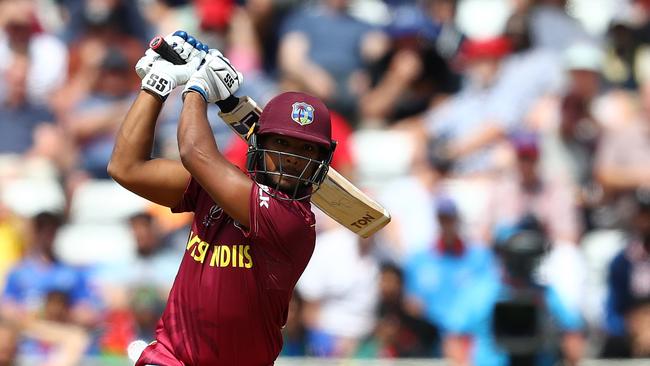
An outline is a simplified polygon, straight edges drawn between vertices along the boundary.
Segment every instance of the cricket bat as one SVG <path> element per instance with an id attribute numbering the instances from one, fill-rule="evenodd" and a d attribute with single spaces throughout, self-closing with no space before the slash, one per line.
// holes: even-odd
<path id="1" fill-rule="evenodd" d="M 327 215 L 342 225 L 364 238 L 369 237 L 389 223 L 391 218 L 387 210 L 374 200 L 360 190 L 334 169 L 330 167 L 327 176 L 319 188 L 311 197 L 311 202 Z M 217 103 L 221 110 L 218 116 L 238 135 L 246 141 L 249 132 L 253 126 L 257 122 L 262 111 L 255 101 L 247 96 L 239 97 L 232 96 L 227 99 Z M 172 48 L 166 43 L 162 37 L 156 37 L 150 42 L 150 47 L 164 58 L 175 64 L 185 63 Z"/>

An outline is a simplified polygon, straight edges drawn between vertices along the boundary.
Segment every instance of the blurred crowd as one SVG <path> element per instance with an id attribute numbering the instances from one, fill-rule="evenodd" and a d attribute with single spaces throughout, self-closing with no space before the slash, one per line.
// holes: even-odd
<path id="1" fill-rule="evenodd" d="M 509 12 L 499 32 L 468 35 L 459 24 L 459 9 L 471 0 L 0 0 L 0 366 L 11 365 L 20 357 L 35 358 L 44 365 L 74 365 L 87 356 L 110 360 L 132 356 L 151 340 L 182 255 L 190 218 L 129 196 L 109 179 L 106 170 L 117 129 L 141 84 L 133 68 L 152 37 L 182 29 L 223 52 L 245 76 L 239 95 L 249 95 L 262 106 L 279 91 L 300 90 L 321 97 L 332 111 L 333 137 L 340 142 L 332 165 L 388 208 L 393 222 L 371 238 L 361 239 L 319 213 L 315 252 L 294 293 L 289 310 L 282 356 L 377 358 L 417 357 L 445 358 L 455 365 L 551 365 L 560 360 L 572 366 L 584 358 L 650 358 L 650 0 L 613 0 L 606 30 L 592 33 L 568 11 L 571 0 L 502 0 Z M 179 95 L 171 95 L 160 116 L 153 155 L 177 159 L 176 122 L 181 106 Z M 226 129 L 213 108 L 210 118 L 219 147 L 235 164 L 242 165 L 246 146 Z"/>

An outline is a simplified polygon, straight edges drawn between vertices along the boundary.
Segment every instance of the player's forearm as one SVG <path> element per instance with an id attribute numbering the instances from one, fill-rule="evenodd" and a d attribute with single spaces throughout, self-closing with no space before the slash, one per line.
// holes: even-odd
<path id="1" fill-rule="evenodd" d="M 198 169 L 198 166 L 220 157 L 219 152 L 207 119 L 207 104 L 202 97 L 197 93 L 191 92 L 186 94 L 177 133 L 179 152 L 182 162 L 186 169 L 194 176 Z"/>
<path id="2" fill-rule="evenodd" d="M 111 176 L 116 179 L 123 175 L 128 174 L 129 170 L 137 167 L 150 159 L 153 145 L 155 130 L 155 124 L 162 106 L 162 101 L 154 96 L 142 90 L 128 112 L 117 134 L 115 146 L 108 167 L 108 171 Z"/>

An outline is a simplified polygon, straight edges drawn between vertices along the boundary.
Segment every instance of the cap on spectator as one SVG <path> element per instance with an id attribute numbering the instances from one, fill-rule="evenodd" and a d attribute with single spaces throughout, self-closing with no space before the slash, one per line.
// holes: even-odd
<path id="1" fill-rule="evenodd" d="M 200 28 L 208 30 L 223 30 L 230 22 L 234 9 L 234 1 L 230 0 L 198 0 L 195 4 L 200 20 Z"/>
<path id="2" fill-rule="evenodd" d="M 522 158 L 530 158 L 536 160 L 539 156 L 539 149 L 538 138 L 536 134 L 532 133 L 526 133 L 522 132 L 516 134 L 512 136 L 511 141 L 513 147 L 518 157 Z"/>
<path id="3" fill-rule="evenodd" d="M 447 197 L 442 197 L 437 200 L 435 206 L 437 216 L 457 217 L 458 213 L 456 204 L 451 198 Z"/>
<path id="4" fill-rule="evenodd" d="M 509 40 L 504 37 L 493 37 L 495 38 L 479 39 L 467 39 L 461 46 L 460 55 L 466 60 L 472 60 L 488 58 L 501 58 L 511 52 L 511 46 Z"/>
<path id="5" fill-rule="evenodd" d="M 591 43 L 583 42 L 572 44 L 565 52 L 564 55 L 564 65 L 567 70 L 583 70 L 597 72 L 601 72 L 603 61 L 603 52 L 599 47 Z"/>

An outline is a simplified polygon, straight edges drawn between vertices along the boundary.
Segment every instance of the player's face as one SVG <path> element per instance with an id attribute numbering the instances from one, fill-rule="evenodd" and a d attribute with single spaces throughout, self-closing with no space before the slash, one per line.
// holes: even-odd
<path id="1" fill-rule="evenodd" d="M 313 143 L 291 137 L 274 134 L 265 135 L 262 144 L 263 148 L 276 151 L 288 153 L 293 155 L 282 154 L 278 154 L 267 152 L 265 155 L 267 170 L 285 174 L 305 179 L 310 178 L 318 167 L 318 161 L 321 157 L 319 146 Z M 293 190 L 299 182 L 297 178 L 274 175 L 269 175 L 272 184 L 278 186 L 283 190 Z M 305 158 L 297 157 L 301 156 Z"/>

